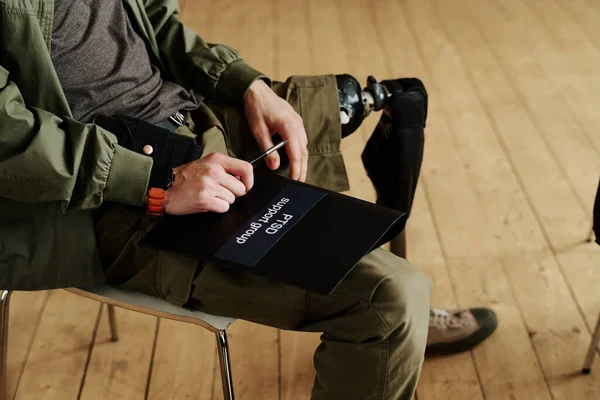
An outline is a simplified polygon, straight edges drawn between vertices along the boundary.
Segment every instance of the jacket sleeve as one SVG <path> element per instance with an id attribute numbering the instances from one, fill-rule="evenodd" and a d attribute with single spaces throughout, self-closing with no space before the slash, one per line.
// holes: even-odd
<path id="1" fill-rule="evenodd" d="M 235 49 L 219 44 L 209 44 L 180 21 L 178 4 L 176 0 L 145 0 L 144 4 L 146 13 L 152 26 L 162 62 L 176 81 L 185 86 L 193 88 L 203 95 L 210 99 L 224 100 L 236 104 L 241 104 L 250 85 L 257 79 L 263 79 L 270 85 L 270 81 L 265 75 L 249 66 Z"/>
<path id="2" fill-rule="evenodd" d="M 33 107 L 27 107 L 17 85 L 9 79 L 9 72 L 0 65 L 0 197 L 22 202 L 35 203 L 60 201 L 64 212 L 95 208 L 105 200 L 140 206 L 144 199 L 153 159 L 118 146 L 113 134 L 93 124 L 82 124 L 70 118 L 61 118 L 47 111 Z"/>

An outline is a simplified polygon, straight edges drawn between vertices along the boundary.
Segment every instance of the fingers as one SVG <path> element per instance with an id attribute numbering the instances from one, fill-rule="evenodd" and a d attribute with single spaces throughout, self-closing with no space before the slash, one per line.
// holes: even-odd
<path id="1" fill-rule="evenodd" d="M 229 191 L 235 197 L 241 197 L 247 193 L 246 185 L 235 177 L 229 174 L 225 173 L 220 177 L 218 182 L 221 186 Z"/>
<path id="2" fill-rule="evenodd" d="M 220 153 L 215 153 L 183 165 L 174 169 L 175 181 L 167 193 L 165 201 L 165 212 L 169 214 L 178 215 L 192 214 L 202 212 L 212 212 L 223 213 L 229 211 L 230 205 L 235 202 L 236 198 L 245 195 L 252 187 L 254 182 L 253 169 L 250 163 L 232 158 Z"/>
<path id="3" fill-rule="evenodd" d="M 289 140 L 286 144 L 286 149 L 288 156 L 290 167 L 290 178 L 297 181 L 300 177 L 302 160 L 301 159 L 301 152 L 299 144 L 297 140 Z"/>
<path id="4" fill-rule="evenodd" d="M 300 179 L 301 183 L 306 181 L 308 166 L 308 152 L 307 145 L 305 145 L 301 147 L 302 155 L 302 162 Z"/>
<path id="5" fill-rule="evenodd" d="M 290 163 L 290 179 L 305 181 L 308 164 L 307 137 L 301 117 L 288 102 L 278 96 L 267 86 L 256 84 L 249 92 L 245 99 L 244 106 L 245 114 L 253 136 L 257 142 L 261 151 L 265 151 L 273 146 L 271 135 L 277 133 L 287 140 L 286 149 Z M 272 170 L 280 168 L 280 155 L 273 151 L 266 159 L 267 164 Z"/>
<path id="6" fill-rule="evenodd" d="M 234 203 L 236 198 L 236 196 L 230 191 L 226 188 L 222 186 L 217 186 L 215 189 L 215 197 L 224 201 L 228 203 L 228 206 Z"/>
<path id="7" fill-rule="evenodd" d="M 217 177 L 220 184 L 224 185 L 238 197 L 243 195 L 253 187 L 254 180 L 253 167 L 249 162 L 237 159 L 218 153 L 214 153 L 206 157 L 211 157 L 211 160 L 221 165 L 225 172 Z M 239 182 L 235 177 L 239 177 L 242 182 Z M 243 184 L 244 188 L 243 189 L 237 184 Z"/>
<path id="8" fill-rule="evenodd" d="M 265 151 L 274 146 L 272 139 L 271 133 L 268 127 L 264 122 L 264 120 L 260 120 L 260 122 L 256 122 L 253 127 L 254 132 L 254 136 L 261 152 Z M 265 158 L 265 162 L 271 170 L 275 170 L 279 168 L 280 164 L 280 158 L 278 152 L 273 152 Z"/>
<path id="9" fill-rule="evenodd" d="M 291 121 L 285 124 L 281 129 L 280 134 L 289 141 L 286 144 L 286 149 L 290 164 L 290 179 L 303 181 L 306 179 L 308 162 L 307 135 L 303 125 L 301 117 L 298 116 Z"/>
<path id="10" fill-rule="evenodd" d="M 224 213 L 228 211 L 230 207 L 230 203 L 218 197 L 215 197 L 209 201 L 205 210 L 209 212 Z"/>
<path id="11" fill-rule="evenodd" d="M 272 170 L 276 170 L 280 167 L 280 163 L 281 163 L 280 157 L 277 151 L 275 151 L 266 157 L 265 158 L 265 162 L 270 169 Z M 272 147 L 272 140 L 271 142 L 271 146 L 267 147 L 267 149 L 271 147 Z"/>
<path id="12" fill-rule="evenodd" d="M 235 202 L 236 196 L 230 191 L 226 188 L 217 184 L 212 190 L 212 195 L 206 201 L 206 210 L 212 212 L 221 213 L 225 213 L 230 209 L 230 205 Z"/>

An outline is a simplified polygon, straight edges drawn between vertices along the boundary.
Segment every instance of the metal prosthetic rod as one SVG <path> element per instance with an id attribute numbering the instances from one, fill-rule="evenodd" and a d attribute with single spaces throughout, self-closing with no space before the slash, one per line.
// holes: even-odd
<path id="1" fill-rule="evenodd" d="M 364 119 L 373 111 L 379 111 L 384 107 L 388 93 L 385 87 L 376 81 L 373 76 L 369 76 L 367 82 L 367 86 L 363 89 L 358 81 L 350 75 L 343 74 L 341 75 L 336 75 L 338 89 L 340 108 L 340 118 L 342 125 L 342 137 L 345 137 L 356 131 Z"/>

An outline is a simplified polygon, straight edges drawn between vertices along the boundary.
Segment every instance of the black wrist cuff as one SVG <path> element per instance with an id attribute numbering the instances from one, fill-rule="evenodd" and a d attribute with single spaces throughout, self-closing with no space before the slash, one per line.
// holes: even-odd
<path id="1" fill-rule="evenodd" d="M 144 155 L 143 148 L 149 144 L 153 149 L 152 154 L 148 155 L 153 161 L 149 183 L 149 188 L 153 187 L 167 189 L 172 182 L 173 176 L 173 168 L 200 158 L 202 153 L 202 147 L 191 138 L 174 134 L 167 129 L 154 125 L 139 119 L 128 117 L 111 117 L 99 115 L 94 118 L 93 122 L 116 135 L 119 145 Z"/>

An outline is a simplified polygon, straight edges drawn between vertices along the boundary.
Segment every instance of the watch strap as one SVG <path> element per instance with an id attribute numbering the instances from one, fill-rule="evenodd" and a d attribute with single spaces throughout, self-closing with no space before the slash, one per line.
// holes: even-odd
<path id="1" fill-rule="evenodd" d="M 154 216 L 163 216 L 164 203 L 166 196 L 166 190 L 161 188 L 152 188 L 148 191 L 147 206 L 147 214 Z"/>

